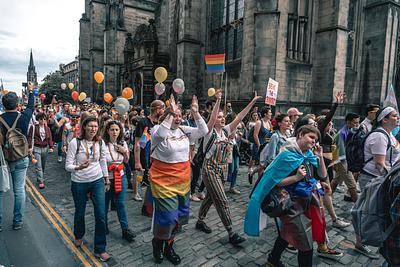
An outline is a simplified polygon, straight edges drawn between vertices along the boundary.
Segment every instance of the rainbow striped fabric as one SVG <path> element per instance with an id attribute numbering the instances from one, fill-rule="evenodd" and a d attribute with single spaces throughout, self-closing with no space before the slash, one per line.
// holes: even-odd
<path id="1" fill-rule="evenodd" d="M 208 73 L 209 72 L 216 73 L 225 72 L 225 54 L 215 54 L 211 55 L 205 55 L 205 61 Z"/>

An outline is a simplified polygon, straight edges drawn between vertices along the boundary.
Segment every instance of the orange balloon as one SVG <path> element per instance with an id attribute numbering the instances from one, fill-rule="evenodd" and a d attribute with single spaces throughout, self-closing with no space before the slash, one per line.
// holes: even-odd
<path id="1" fill-rule="evenodd" d="M 79 97 L 79 93 L 77 91 L 73 91 L 71 94 L 72 99 L 75 101 L 77 101 L 78 97 Z"/>
<path id="2" fill-rule="evenodd" d="M 122 92 L 122 96 L 127 99 L 129 99 L 133 98 L 133 93 L 134 95 L 133 89 L 129 87 L 125 87 Z"/>
<path id="3" fill-rule="evenodd" d="M 99 84 L 103 82 L 104 80 L 104 75 L 101 71 L 97 71 L 96 73 L 95 71 L 94 77 L 95 81 Z"/>
<path id="4" fill-rule="evenodd" d="M 104 101 L 109 104 L 112 102 L 113 98 L 113 97 L 110 93 L 106 93 L 105 95 L 104 93 Z"/>

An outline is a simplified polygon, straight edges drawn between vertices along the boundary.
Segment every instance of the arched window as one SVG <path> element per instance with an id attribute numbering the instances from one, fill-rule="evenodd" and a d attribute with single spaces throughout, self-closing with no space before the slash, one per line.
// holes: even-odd
<path id="1" fill-rule="evenodd" d="M 210 0 L 210 29 L 209 33 L 210 39 L 208 50 L 209 54 L 222 53 L 226 53 L 226 60 L 229 61 L 241 58 L 242 52 L 243 27 L 244 5 L 244 0 Z"/>
<path id="2" fill-rule="evenodd" d="M 294 60 L 302 62 L 309 62 L 310 56 L 311 27 L 312 9 L 312 0 L 289 0 L 289 6 L 287 38 L 287 57 Z"/>

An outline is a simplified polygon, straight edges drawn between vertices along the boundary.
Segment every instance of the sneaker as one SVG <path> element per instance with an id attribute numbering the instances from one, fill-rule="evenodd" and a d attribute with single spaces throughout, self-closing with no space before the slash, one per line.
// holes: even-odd
<path id="1" fill-rule="evenodd" d="M 136 193 L 133 197 L 134 200 L 137 201 L 142 201 L 143 200 L 139 194 L 140 193 Z"/>
<path id="2" fill-rule="evenodd" d="M 212 229 L 206 225 L 206 223 L 202 221 L 197 221 L 195 228 L 205 233 L 210 234 L 212 231 Z"/>
<path id="3" fill-rule="evenodd" d="M 371 259 L 379 259 L 379 255 L 378 255 L 372 251 L 372 250 L 368 248 L 369 247 L 364 245 L 358 246 L 356 244 L 355 249 L 356 251 L 370 258 Z"/>
<path id="4" fill-rule="evenodd" d="M 18 224 L 13 224 L 13 230 L 18 230 L 22 229 L 23 224 L 21 223 L 16 223 Z"/>
<path id="5" fill-rule="evenodd" d="M 202 200 L 200 199 L 195 195 L 197 194 L 192 194 L 190 198 L 190 200 L 195 201 L 193 202 L 198 202 Z"/>
<path id="6" fill-rule="evenodd" d="M 230 188 L 228 192 L 234 194 L 241 194 L 241 192 L 235 188 Z"/>
<path id="7" fill-rule="evenodd" d="M 326 251 L 322 251 L 318 249 L 317 251 L 317 255 L 320 257 L 322 257 L 334 260 L 339 260 L 342 256 L 343 258 L 343 253 L 342 253 L 330 248 L 329 247 Z"/>
<path id="8" fill-rule="evenodd" d="M 135 237 L 136 237 L 136 233 L 135 235 L 134 232 L 129 229 L 124 229 L 126 230 L 122 230 L 122 239 L 123 239 L 129 242 L 133 242 Z"/>
<path id="9" fill-rule="evenodd" d="M 290 245 L 286 247 L 285 250 L 290 253 L 296 254 L 297 253 L 297 249 L 294 247 Z"/>
<path id="10" fill-rule="evenodd" d="M 340 228 L 338 229 L 345 228 L 351 225 L 351 223 L 349 222 L 347 222 L 342 219 L 338 217 L 336 220 L 332 221 L 332 226 L 335 228 Z"/>
<path id="11" fill-rule="evenodd" d="M 253 183 L 253 177 L 250 172 L 249 174 L 248 172 L 248 181 L 250 185 Z"/>
<path id="12" fill-rule="evenodd" d="M 247 240 L 246 239 L 240 236 L 236 233 L 234 234 L 230 237 L 229 238 L 229 242 L 233 245 L 235 246 L 238 245 L 243 242 Z"/>
<path id="13" fill-rule="evenodd" d="M 58 163 L 61 163 L 63 159 L 62 156 L 58 156 L 58 160 L 57 158 Z"/>
<path id="14" fill-rule="evenodd" d="M 267 262 L 267 266 L 274 267 L 285 267 L 285 265 L 280 261 L 279 261 L 276 263 L 273 262 L 271 258 L 271 254 L 269 254 L 268 257 Z"/>
<path id="15" fill-rule="evenodd" d="M 99 260 L 103 262 L 107 262 L 108 260 L 112 259 L 112 255 L 106 252 L 102 252 L 104 253 L 96 253 L 95 255 Z"/>
<path id="16" fill-rule="evenodd" d="M 74 241 L 74 245 L 77 247 L 81 247 L 83 244 L 83 239 L 75 239 Z"/>
<path id="17" fill-rule="evenodd" d="M 199 192 L 198 191 L 197 196 L 200 200 L 204 200 L 205 198 L 205 193 L 203 192 Z"/>
<path id="18" fill-rule="evenodd" d="M 43 183 L 39 183 L 39 189 L 44 189 L 45 188 L 45 184 Z"/>
<path id="19" fill-rule="evenodd" d="M 353 200 L 350 195 L 345 194 L 344 197 L 344 201 L 349 202 L 356 202 L 354 201 Z"/>

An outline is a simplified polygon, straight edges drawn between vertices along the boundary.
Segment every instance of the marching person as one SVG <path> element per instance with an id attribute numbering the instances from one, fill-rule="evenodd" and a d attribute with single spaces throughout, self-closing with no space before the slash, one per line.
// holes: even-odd
<path id="1" fill-rule="evenodd" d="M 208 129 L 204 120 L 198 112 L 198 102 L 196 96 L 192 97 L 191 112 L 197 126 L 198 127 L 182 126 L 182 111 L 176 104 L 173 96 L 171 95 L 170 102 L 171 112 L 167 113 L 163 122 L 159 125 L 154 126 L 151 132 L 152 148 L 152 164 L 150 170 L 150 180 L 151 190 L 154 202 L 153 223 L 153 255 L 156 263 L 160 263 L 164 256 L 175 265 L 179 264 L 181 261 L 180 257 L 175 252 L 173 247 L 175 234 L 182 225 L 188 223 L 189 217 L 190 189 L 190 161 L 189 157 L 190 147 L 190 143 L 197 139 L 202 137 L 207 133 Z"/>
<path id="2" fill-rule="evenodd" d="M 5 139 L 8 129 L 14 125 L 16 129 L 20 129 L 25 138 L 27 136 L 29 123 L 33 115 L 34 107 L 33 82 L 28 82 L 28 87 L 29 95 L 27 108 L 21 113 L 18 112 L 18 97 L 16 93 L 10 92 L 2 97 L 2 103 L 6 112 L 0 115 L 1 120 L 0 127 L 1 135 L 0 143 L 4 152 L 5 148 L 5 144 L 8 142 Z M 24 150 L 26 149 L 26 155 L 16 160 L 10 160 L 6 158 L 10 171 L 11 179 L 13 186 L 14 199 L 13 220 L 13 230 L 20 230 L 23 225 L 23 218 L 25 206 L 25 200 L 26 196 L 25 191 L 25 180 L 27 169 L 29 165 L 28 150 L 28 143 L 22 145 Z M 2 222 L 3 192 L 0 190 L 0 232 L 2 228 Z"/>
<path id="3" fill-rule="evenodd" d="M 43 174 L 45 169 L 47 154 L 53 152 L 53 144 L 51 130 L 46 124 L 47 117 L 45 113 L 39 113 L 35 116 L 38 123 L 36 126 L 31 126 L 29 130 L 28 137 L 29 149 L 29 153 L 32 154 L 37 161 L 35 165 L 36 178 L 40 189 L 44 189 L 45 187 Z"/>
<path id="4" fill-rule="evenodd" d="M 232 153 L 232 144 L 227 138 L 235 131 L 237 126 L 247 114 L 255 103 L 261 97 L 256 94 L 252 100 L 236 117 L 230 124 L 225 125 L 225 119 L 224 114 L 220 109 L 220 104 L 222 95 L 221 91 L 217 91 L 216 95 L 216 102 L 207 125 L 208 129 L 208 133 L 204 139 L 203 150 L 206 154 L 203 165 L 203 180 L 207 190 L 206 196 L 200 208 L 198 220 L 195 228 L 206 233 L 212 233 L 211 228 L 207 226 L 204 220 L 212 204 L 214 204 L 219 216 L 227 231 L 229 236 L 229 242 L 236 246 L 246 240 L 233 231 L 232 226 L 232 221 L 228 201 L 224 191 L 222 182 L 224 173 L 224 168 L 226 167 L 229 154 Z"/>
<path id="5" fill-rule="evenodd" d="M 109 174 L 110 188 L 106 193 L 105 200 L 105 211 L 106 231 L 107 235 L 109 231 L 108 226 L 108 212 L 111 199 L 115 198 L 116 209 L 122 232 L 122 238 L 129 242 L 133 242 L 136 236 L 129 228 L 127 214 L 125 207 L 125 199 L 127 184 L 126 174 L 124 172 L 125 163 L 129 163 L 129 155 L 130 153 L 126 141 L 123 140 L 124 134 L 123 127 L 120 122 L 115 120 L 107 123 L 104 132 L 103 139 L 107 147 L 106 152 L 106 157 Z"/>
<path id="6" fill-rule="evenodd" d="M 93 204 L 95 220 L 94 249 L 94 253 L 101 261 L 105 262 L 113 257 L 106 252 L 106 228 L 105 205 L 105 194 L 110 188 L 110 182 L 106 159 L 106 147 L 99 134 L 99 126 L 97 118 L 90 116 L 85 119 L 80 126 L 82 126 L 79 138 L 74 138 L 69 144 L 67 152 L 65 169 L 71 173 L 71 189 L 75 205 L 74 224 L 75 246 L 80 247 L 83 243 L 83 237 L 85 233 L 85 212 L 88 192 L 90 194 Z"/>

